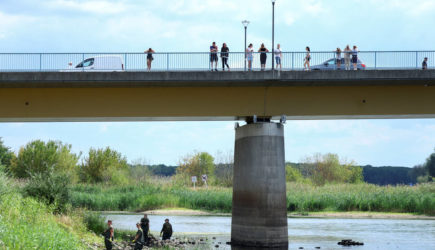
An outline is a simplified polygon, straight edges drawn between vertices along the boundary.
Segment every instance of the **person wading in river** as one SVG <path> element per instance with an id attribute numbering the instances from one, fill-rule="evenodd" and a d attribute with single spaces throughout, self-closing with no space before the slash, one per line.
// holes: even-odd
<path id="1" fill-rule="evenodd" d="M 165 223 L 163 225 L 162 229 L 160 233 L 160 235 L 161 237 L 163 232 L 163 235 L 162 240 L 168 240 L 166 239 L 170 240 L 171 237 L 173 232 L 172 227 L 173 226 L 169 223 L 169 219 L 165 219 Z"/>
<path id="2" fill-rule="evenodd" d="M 142 250 L 144 243 L 144 234 L 141 228 L 140 223 L 137 223 L 136 225 L 138 230 L 135 237 L 133 241 L 135 243 L 134 250 Z"/>
<path id="3" fill-rule="evenodd" d="M 146 215 L 145 213 L 143 218 L 141 218 L 140 225 L 144 235 L 144 244 L 146 245 L 148 242 L 149 226 L 149 219 L 147 217 L 147 213 Z"/>
<path id="4" fill-rule="evenodd" d="M 112 248 L 112 243 L 114 239 L 114 230 L 112 225 L 112 221 L 110 220 L 108 220 L 107 225 L 108 223 L 108 227 L 102 234 L 104 237 L 105 246 L 107 250 L 111 250 Z"/>

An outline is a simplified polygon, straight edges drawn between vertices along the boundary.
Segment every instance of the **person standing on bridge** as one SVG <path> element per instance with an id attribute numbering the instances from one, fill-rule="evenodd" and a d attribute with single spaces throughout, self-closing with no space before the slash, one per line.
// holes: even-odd
<path id="1" fill-rule="evenodd" d="M 267 57 L 267 54 L 266 53 L 270 51 L 265 47 L 264 43 L 262 43 L 260 48 L 259 48 L 258 52 L 260 52 L 260 59 L 261 67 L 261 71 L 264 71 L 265 69 Z"/>
<path id="2" fill-rule="evenodd" d="M 282 56 L 282 52 L 280 46 L 280 44 L 277 44 L 277 48 L 275 49 L 274 50 L 276 65 L 276 67 L 277 69 L 279 64 L 280 70 L 282 70 L 282 66 L 281 62 Z"/>
<path id="3" fill-rule="evenodd" d="M 304 59 L 304 68 L 307 72 L 307 70 L 311 70 L 310 67 L 310 62 L 311 58 L 310 53 L 310 49 L 307 45 L 306 50 L 306 55 Z"/>
<path id="4" fill-rule="evenodd" d="M 251 43 L 246 50 L 246 59 L 248 63 L 248 71 L 251 71 L 252 70 L 253 54 L 254 50 L 253 49 L 253 44 Z"/>
<path id="5" fill-rule="evenodd" d="M 336 53 L 336 67 L 339 71 L 341 68 L 341 52 L 342 52 L 340 48 L 337 48 Z"/>
<path id="6" fill-rule="evenodd" d="M 422 63 L 422 70 L 426 70 L 428 66 L 427 63 L 428 59 L 429 58 L 425 57 Z"/>
<path id="7" fill-rule="evenodd" d="M 358 54 L 359 50 L 358 50 L 356 45 L 354 45 L 353 48 L 352 53 L 352 57 L 353 69 L 356 70 L 357 70 L 358 58 Z"/>
<path id="8" fill-rule="evenodd" d="M 349 46 L 350 45 L 347 45 L 343 52 L 344 52 L 345 69 L 346 70 L 350 70 L 350 62 L 351 50 Z"/>
<path id="9" fill-rule="evenodd" d="M 225 64 L 227 67 L 229 72 L 230 70 L 230 68 L 227 62 L 228 62 L 229 54 L 229 49 L 226 44 L 227 43 L 223 43 L 221 50 L 221 54 L 220 55 L 222 59 L 222 68 L 224 72 L 225 70 Z"/>
<path id="10" fill-rule="evenodd" d="M 153 59 L 154 61 L 153 54 L 154 53 L 155 53 L 154 49 L 153 51 L 152 48 L 150 48 L 146 51 L 144 52 L 147 53 L 147 70 L 149 71 L 151 70 L 151 66 Z"/>
<path id="11" fill-rule="evenodd" d="M 218 50 L 218 46 L 217 48 L 215 41 L 214 43 L 213 41 L 212 46 L 210 46 L 210 57 L 211 71 L 213 71 L 213 63 L 215 63 L 215 71 L 219 71 L 217 69 L 218 58 L 217 54 Z"/>

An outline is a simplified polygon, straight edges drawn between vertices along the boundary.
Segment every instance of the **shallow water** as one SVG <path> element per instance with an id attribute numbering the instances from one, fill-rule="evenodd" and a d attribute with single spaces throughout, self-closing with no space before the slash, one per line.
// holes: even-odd
<path id="1" fill-rule="evenodd" d="M 297 249 L 302 246 L 305 249 L 314 249 L 319 246 L 323 249 L 410 249 L 435 250 L 435 220 L 393 219 L 337 219 L 315 218 L 288 218 L 289 249 Z M 201 247 L 195 246 L 195 249 L 214 249 L 214 245 L 219 245 L 219 249 L 230 249 L 232 248 L 224 243 L 230 241 L 231 225 L 231 217 L 221 216 L 171 216 L 149 215 L 150 223 L 150 230 L 154 235 L 158 235 L 165 218 L 169 218 L 174 230 L 174 237 L 196 237 L 203 236 L 208 238 L 208 244 Z M 135 225 L 142 218 L 142 214 L 105 214 L 106 218 L 112 220 L 115 228 L 134 230 L 136 229 Z M 364 242 L 364 246 L 343 247 L 336 244 L 343 239 L 351 239 L 355 241 Z"/>

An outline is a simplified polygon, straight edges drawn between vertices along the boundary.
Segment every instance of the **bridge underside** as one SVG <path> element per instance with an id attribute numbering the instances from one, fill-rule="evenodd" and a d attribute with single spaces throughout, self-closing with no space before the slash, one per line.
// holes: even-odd
<path id="1" fill-rule="evenodd" d="M 252 115 L 277 118 L 284 114 L 289 119 L 342 119 L 365 118 L 408 118 L 435 117 L 435 70 L 420 71 L 414 70 L 393 70 L 391 71 L 341 71 L 307 72 L 293 71 L 279 72 L 107 72 L 18 72 L 0 73 L 0 121 L 92 121 L 207 120 L 239 120 Z"/>
<path id="2" fill-rule="evenodd" d="M 341 119 L 364 118 L 404 118 L 435 117 L 435 86 L 413 85 L 395 85 L 391 86 L 309 86 L 265 87 L 129 87 L 93 88 L 0 88 L 0 121 L 105 121 L 194 120 L 238 120 L 253 115 L 271 117 L 286 115 L 288 119 Z"/>

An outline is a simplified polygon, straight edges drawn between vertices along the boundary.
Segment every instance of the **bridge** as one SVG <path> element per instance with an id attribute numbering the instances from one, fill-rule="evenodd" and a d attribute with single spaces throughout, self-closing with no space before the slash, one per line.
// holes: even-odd
<path id="1" fill-rule="evenodd" d="M 165 72 L 43 72 L 0 72 L 0 122 L 47 121 L 104 121 L 203 120 L 244 120 L 248 124 L 236 127 L 232 223 L 232 243 L 245 246 L 288 247 L 284 142 L 284 122 L 272 122 L 284 115 L 289 119 L 344 119 L 367 118 L 435 118 L 435 70 L 414 70 L 315 71 L 310 72 L 298 71 L 211 72 L 207 71 Z"/>

